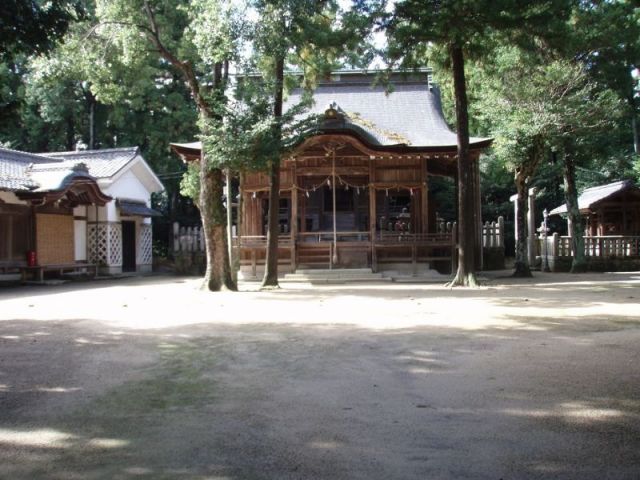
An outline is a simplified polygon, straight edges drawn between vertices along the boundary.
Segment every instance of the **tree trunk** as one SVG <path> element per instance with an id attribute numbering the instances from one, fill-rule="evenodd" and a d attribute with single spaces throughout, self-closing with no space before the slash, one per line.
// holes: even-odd
<path id="1" fill-rule="evenodd" d="M 95 150 L 95 110 L 96 104 L 95 99 L 89 104 L 89 139 L 88 150 Z"/>
<path id="2" fill-rule="evenodd" d="M 265 271 L 262 283 L 262 288 L 276 288 L 279 286 L 278 281 L 278 240 L 280 231 L 279 218 L 279 203 L 280 197 L 279 193 L 280 179 L 280 167 L 278 158 L 270 161 L 269 172 L 269 201 L 268 214 L 267 237 L 267 248 L 265 264 Z"/>
<path id="3" fill-rule="evenodd" d="M 200 211 L 207 253 L 207 266 L 202 289 L 217 291 L 222 289 L 237 290 L 236 283 L 232 280 L 226 232 L 226 212 L 222 201 L 223 187 L 223 172 L 218 168 L 210 168 L 206 160 L 206 142 L 203 137 L 200 164 L 200 189 L 198 203 Z M 153 7 L 148 0 L 144 0 L 143 6 L 147 16 L 148 26 L 141 29 L 161 57 L 179 71 L 189 88 L 204 125 L 204 133 L 213 120 L 220 120 L 210 102 L 222 102 L 228 75 L 228 61 L 215 62 L 213 74 L 213 99 L 204 96 L 200 87 L 200 81 L 190 62 L 180 60 L 161 41 Z"/>
<path id="4" fill-rule="evenodd" d="M 74 119 L 71 113 L 67 118 L 66 141 L 66 146 L 68 151 L 74 151 L 76 146 L 75 143 L 76 142 L 75 135 L 75 124 Z"/>
<path id="5" fill-rule="evenodd" d="M 200 164 L 200 185 L 199 206 L 205 240 L 207 256 L 207 266 L 202 288 L 212 291 L 226 290 L 237 291 L 237 285 L 233 279 L 230 262 L 227 237 L 227 219 L 226 210 L 223 203 L 223 194 L 224 174 L 220 168 L 211 168 L 208 164 L 206 157 L 206 141 L 203 137 Z M 221 97 L 224 90 L 223 71 L 223 65 L 220 61 L 214 67 L 214 87 Z M 204 131 L 211 125 L 212 120 L 221 120 L 218 118 L 212 119 L 209 113 L 211 109 L 200 109 L 200 113 L 203 117 Z"/>
<path id="6" fill-rule="evenodd" d="M 232 277 L 227 246 L 226 223 L 226 212 L 222 201 L 223 191 L 223 173 L 220 169 L 208 167 L 203 146 L 203 152 L 201 156 L 200 173 L 200 195 L 198 204 L 200 211 L 207 255 L 207 266 L 202 288 L 212 291 L 218 291 L 225 289 L 236 291 L 237 287 Z"/>
<path id="7" fill-rule="evenodd" d="M 513 276 L 516 277 L 527 278 L 533 276 L 530 267 L 528 259 L 528 247 L 527 240 L 528 234 L 534 234 L 528 231 L 527 226 L 528 194 L 528 190 L 526 182 L 527 175 L 522 169 L 516 172 L 514 180 L 517 192 L 516 208 L 517 212 L 516 224 L 517 226 L 517 236 L 515 254 L 515 266 Z"/>
<path id="8" fill-rule="evenodd" d="M 88 150 L 95 150 L 95 136 L 96 132 L 95 119 L 95 114 L 97 101 L 96 98 L 91 91 L 89 86 L 85 88 L 83 85 L 83 90 L 85 98 L 88 117 Z"/>
<path id="9" fill-rule="evenodd" d="M 280 183 L 280 158 L 276 157 L 271 160 L 269 164 L 269 203 L 267 237 L 267 246 L 264 277 L 262 284 L 262 288 L 278 288 L 278 239 L 280 230 L 279 219 L 279 209 L 280 197 L 279 193 Z M 276 80 L 274 96 L 274 117 L 277 123 L 274 133 L 277 137 L 281 137 L 281 129 L 279 122 L 282 116 L 283 108 L 284 59 L 285 58 L 281 57 L 276 59 L 275 66 L 275 72 Z"/>
<path id="10" fill-rule="evenodd" d="M 573 256 L 571 268 L 571 273 L 580 273 L 586 271 L 586 261 L 584 251 L 584 233 L 582 223 L 582 219 L 579 210 L 578 197 L 575 180 L 575 158 L 569 149 L 565 146 L 563 170 L 565 197 L 567 212 L 570 222 L 570 229 L 569 234 L 571 237 Z"/>
<path id="11" fill-rule="evenodd" d="M 640 154 L 640 135 L 638 127 L 638 121 L 637 114 L 635 109 L 635 105 L 636 104 L 632 105 L 633 109 L 631 114 L 632 116 L 632 131 L 633 137 L 634 151 L 636 154 Z"/>
<path id="12" fill-rule="evenodd" d="M 458 166 L 458 267 L 456 275 L 449 285 L 454 286 L 477 286 L 478 284 L 475 272 L 475 248 L 476 238 L 474 216 L 474 207 L 473 168 L 469 151 L 469 137 L 468 112 L 464 66 L 464 58 L 462 49 L 458 44 L 450 45 L 450 53 L 452 64 L 454 86 L 455 90 Z"/>

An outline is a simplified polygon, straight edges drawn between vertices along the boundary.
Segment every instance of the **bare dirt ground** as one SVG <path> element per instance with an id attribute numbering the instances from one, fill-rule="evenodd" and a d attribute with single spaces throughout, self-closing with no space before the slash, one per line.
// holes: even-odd
<path id="1" fill-rule="evenodd" d="M 167 277 L 0 289 L 0 478 L 13 479 L 509 479 L 638 479 L 640 470 L 640 273 L 572 275 L 538 273 L 533 280 L 514 280 L 494 274 L 480 290 L 447 289 L 439 285 L 380 284 L 329 286 L 283 284 L 281 291 L 210 294 L 198 290 L 198 279 Z"/>

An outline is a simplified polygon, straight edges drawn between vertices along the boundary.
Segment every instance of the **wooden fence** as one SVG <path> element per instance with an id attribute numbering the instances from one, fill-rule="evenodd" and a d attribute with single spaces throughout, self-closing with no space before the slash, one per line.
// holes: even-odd
<path id="1" fill-rule="evenodd" d="M 181 227 L 176 221 L 173 225 L 173 250 L 174 254 L 200 252 L 205 252 L 205 241 L 203 232 L 201 227 L 197 226 L 193 227 Z"/>
<path id="2" fill-rule="evenodd" d="M 504 241 L 505 237 L 504 232 L 504 220 L 501 215 L 495 222 L 485 222 L 482 229 L 482 238 L 483 248 L 504 248 Z"/>
<path id="3" fill-rule="evenodd" d="M 631 258 L 640 256 L 640 236 L 584 236 L 585 252 L 586 257 L 603 258 Z M 551 257 L 569 258 L 573 256 L 573 252 L 571 242 L 571 237 L 567 236 L 561 236 L 556 233 L 546 238 L 546 250 L 545 252 L 544 238 L 540 239 L 540 252 L 542 256 L 547 255 Z"/>

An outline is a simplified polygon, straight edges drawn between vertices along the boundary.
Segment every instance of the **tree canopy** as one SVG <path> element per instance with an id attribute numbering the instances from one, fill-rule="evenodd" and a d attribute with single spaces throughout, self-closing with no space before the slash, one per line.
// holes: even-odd
<path id="1" fill-rule="evenodd" d="M 137 144 L 169 188 L 162 203 L 171 218 L 189 210 L 190 201 L 180 198 L 177 185 L 186 168 L 168 151 L 167 140 L 200 136 L 204 144 L 204 169 L 194 169 L 182 186 L 202 208 L 214 193 L 202 189 L 203 174 L 215 175 L 210 186 L 220 190 L 223 169 L 271 169 L 299 140 L 315 119 L 299 120 L 311 97 L 285 112 L 282 103 L 291 88 L 302 87 L 311 92 L 317 80 L 338 67 L 367 67 L 381 50 L 372 46 L 371 31 L 386 32 L 388 43 L 383 55 L 390 68 L 434 65 L 449 119 L 459 134 L 458 210 L 463 272 L 458 271 L 457 283 L 472 283 L 477 261 L 473 240 L 473 192 L 469 192 L 468 132 L 495 138 L 495 144 L 479 162 L 484 184 L 484 214 L 512 216 L 508 195 L 532 186 L 539 186 L 538 204 L 551 208 L 559 199 L 563 165 L 572 161 L 575 189 L 625 178 L 640 178 L 638 111 L 640 107 L 640 7 L 631 0 L 523 2 L 512 0 L 400 0 L 389 6 L 383 0 L 356 0 L 350 6 L 334 1 L 253 0 L 229 2 L 211 0 L 7 0 L 0 9 L 0 144 L 30 151 L 71 150 L 80 141 L 92 149 Z M 224 207 L 216 202 L 215 225 L 223 226 Z M 271 203 L 277 205 L 276 188 Z"/>

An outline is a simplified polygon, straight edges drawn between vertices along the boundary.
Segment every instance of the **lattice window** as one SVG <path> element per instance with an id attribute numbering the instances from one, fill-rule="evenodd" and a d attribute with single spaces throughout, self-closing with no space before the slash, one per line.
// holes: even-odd
<path id="1" fill-rule="evenodd" d="M 123 256 L 122 249 L 123 251 L 122 238 L 122 226 L 119 222 L 118 224 L 109 224 L 109 264 L 113 266 L 121 266 L 123 261 Z"/>
<path id="2" fill-rule="evenodd" d="M 90 262 L 102 265 L 106 265 L 108 256 L 109 245 L 108 244 L 108 225 L 92 223 L 87 225 L 88 233 L 88 257 Z"/>
<path id="3" fill-rule="evenodd" d="M 152 230 L 150 225 L 141 224 L 140 227 L 139 239 L 138 254 L 138 264 L 143 265 L 148 265 L 152 263 Z"/>

